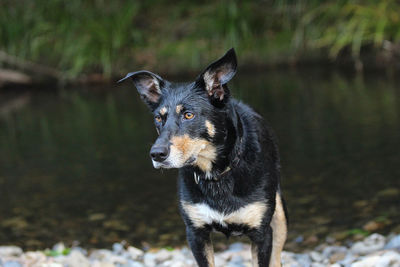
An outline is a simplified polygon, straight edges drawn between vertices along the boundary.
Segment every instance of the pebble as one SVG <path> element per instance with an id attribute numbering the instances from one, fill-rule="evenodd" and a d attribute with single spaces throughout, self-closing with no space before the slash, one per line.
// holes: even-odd
<path id="1" fill-rule="evenodd" d="M 145 253 L 141 250 L 137 248 L 130 246 L 127 249 L 126 254 L 127 252 L 128 257 L 134 260 L 137 260 L 142 258 L 144 254 Z"/>
<path id="2" fill-rule="evenodd" d="M 1 266 L 6 267 L 22 267 L 22 266 L 19 262 L 15 261 L 8 261 L 2 264 L 4 265 Z"/>
<path id="3" fill-rule="evenodd" d="M 351 248 L 351 249 L 354 253 L 363 255 L 382 249 L 385 245 L 385 237 L 379 234 L 372 234 L 362 241 L 356 242 Z"/>
<path id="4" fill-rule="evenodd" d="M 140 249 L 130 246 L 126 247 L 126 242 L 112 244 L 112 250 L 100 249 L 88 251 L 79 247 L 73 247 L 68 255 L 48 256 L 42 251 L 29 251 L 24 253 L 21 248 L 14 246 L 0 246 L 0 267 L 8 267 L 40 266 L 45 267 L 197 267 L 195 261 L 190 251 L 187 247 L 171 250 L 164 249 L 154 250 L 146 253 Z M 301 253 L 296 253 L 285 251 L 282 254 L 283 267 L 321 267 L 325 266 L 338 267 L 400 267 L 400 235 L 391 234 L 387 238 L 378 234 L 373 234 L 349 246 L 336 246 L 329 242 L 323 243 L 312 250 Z M 215 267 L 251 267 L 251 261 L 250 244 L 234 243 L 224 251 L 215 253 Z M 62 252 L 66 249 L 63 243 L 59 243 L 52 247 L 54 251 Z"/>
<path id="5" fill-rule="evenodd" d="M 395 236 L 392 238 L 390 240 L 385 246 L 384 248 L 387 249 L 400 249 L 400 235 L 396 236 Z"/>
<path id="6" fill-rule="evenodd" d="M 4 246 L 0 247 L 0 257 L 18 256 L 20 256 L 23 252 L 21 248 L 14 246 Z"/>

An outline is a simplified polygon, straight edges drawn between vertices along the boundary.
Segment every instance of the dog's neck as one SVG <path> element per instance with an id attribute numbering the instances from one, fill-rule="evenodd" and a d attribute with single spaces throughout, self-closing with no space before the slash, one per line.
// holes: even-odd
<path id="1" fill-rule="evenodd" d="M 213 181 L 221 179 L 234 169 L 239 163 L 242 149 L 243 129 L 243 125 L 240 117 L 238 113 L 231 102 L 226 108 L 227 109 L 225 118 L 226 132 L 223 143 L 219 145 L 218 150 L 217 148 L 218 153 L 216 162 L 214 162 L 211 171 L 207 172 L 204 172 L 197 168 L 193 168 L 193 177 L 196 183 L 198 184 L 200 180 Z"/>

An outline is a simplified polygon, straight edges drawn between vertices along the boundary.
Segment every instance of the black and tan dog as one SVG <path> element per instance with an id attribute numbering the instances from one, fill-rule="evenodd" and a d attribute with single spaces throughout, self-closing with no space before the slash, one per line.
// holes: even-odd
<path id="1" fill-rule="evenodd" d="M 186 225 L 187 237 L 191 249 L 199 266 L 214 266 L 213 249 L 211 244 L 210 233 L 215 230 L 228 235 L 247 235 L 252 242 L 253 266 L 280 266 L 280 255 L 287 235 L 287 224 L 286 211 L 280 188 L 280 165 L 277 147 L 270 129 L 260 115 L 244 104 L 232 98 L 227 84 L 235 74 L 237 65 L 235 52 L 232 48 L 221 58 L 207 67 L 194 82 L 184 83 L 172 83 L 149 71 L 140 71 L 127 74 L 122 80 L 131 78 L 139 93 L 154 114 L 154 120 L 159 137 L 151 148 L 150 154 L 155 168 L 179 168 L 179 178 L 178 183 L 180 211 Z"/>

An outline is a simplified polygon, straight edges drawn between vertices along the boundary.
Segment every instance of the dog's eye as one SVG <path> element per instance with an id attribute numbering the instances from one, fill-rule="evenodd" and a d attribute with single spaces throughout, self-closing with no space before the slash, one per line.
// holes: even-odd
<path id="1" fill-rule="evenodd" d="M 156 115 L 155 118 L 155 119 L 159 124 L 162 120 L 162 119 L 160 115 Z"/>
<path id="2" fill-rule="evenodd" d="M 194 114 L 190 112 L 186 112 L 184 113 L 184 117 L 186 120 L 190 120 L 194 118 Z"/>

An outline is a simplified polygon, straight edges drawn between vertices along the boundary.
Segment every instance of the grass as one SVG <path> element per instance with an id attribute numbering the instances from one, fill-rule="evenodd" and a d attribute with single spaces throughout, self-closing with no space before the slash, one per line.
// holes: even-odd
<path id="1" fill-rule="evenodd" d="M 100 73 L 106 78 L 139 68 L 150 68 L 161 72 L 198 71 L 211 59 L 219 56 L 231 47 L 235 47 L 240 54 L 242 62 L 249 64 L 274 64 L 278 62 L 287 61 L 321 52 L 326 57 L 334 58 L 343 50 L 350 49 L 353 59 L 359 60 L 361 48 L 372 44 L 375 51 L 387 51 L 387 44 L 397 44 L 400 37 L 400 5 L 396 0 L 368 1 L 345 0 L 337 1 L 303 0 L 295 1 L 286 0 L 268 1 L 232 0 L 195 2 L 186 0 L 179 1 L 173 5 L 165 0 L 135 1 L 72 0 L 67 2 L 60 0 L 49 1 L 41 0 L 32 1 L 24 0 L 17 1 L 3 0 L 0 4 L 0 49 L 11 55 L 60 70 L 68 78 L 73 79 L 83 74 Z"/>
<path id="2" fill-rule="evenodd" d="M 375 49 L 380 50 L 387 49 L 389 44 L 397 44 L 400 40 L 400 6 L 399 2 L 394 0 L 369 1 L 350 0 L 346 1 L 338 1 L 334 2 L 330 1 L 315 8 L 305 13 L 300 22 L 296 35 L 295 42 L 298 47 L 306 45 L 311 48 L 317 49 L 322 48 L 328 48 L 330 57 L 334 58 L 347 47 L 351 50 L 351 56 L 356 60 L 360 60 L 361 49 L 368 45 L 373 45 Z"/>

